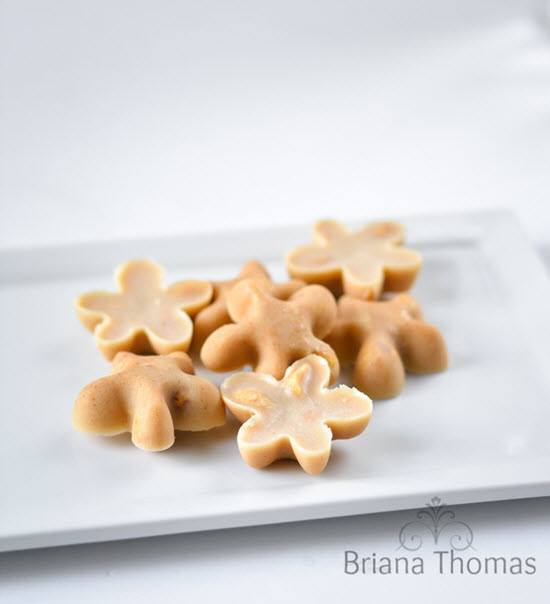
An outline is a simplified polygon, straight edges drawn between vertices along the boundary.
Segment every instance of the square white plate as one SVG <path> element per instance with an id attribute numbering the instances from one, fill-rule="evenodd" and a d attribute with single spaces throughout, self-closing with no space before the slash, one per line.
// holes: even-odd
<path id="1" fill-rule="evenodd" d="M 0 270 L 1 366 L 0 385 L 0 550 L 6 550 L 352 514 L 420 506 L 437 494 L 450 504 L 505 498 L 550 495 L 550 439 L 549 316 L 550 285 L 542 265 L 511 216 L 502 212 L 407 219 L 408 243 L 424 252 L 425 265 L 413 291 L 423 305 L 427 319 L 439 326 L 447 339 L 452 367 L 442 375 L 409 377 L 401 397 L 376 403 L 370 427 L 357 439 L 334 442 L 333 455 L 323 475 L 310 477 L 288 460 L 259 472 L 242 463 L 235 441 L 237 423 L 202 434 L 179 433 L 175 447 L 163 453 L 145 453 L 132 446 L 127 435 L 108 439 L 73 432 L 70 421 L 72 402 L 82 386 L 108 372 L 108 365 L 96 350 L 92 338 L 77 321 L 71 302 L 77 293 L 90 289 L 113 288 L 112 268 L 130 257 L 152 257 L 168 267 L 168 279 L 191 277 L 222 278 L 236 274 L 242 262 L 253 257 L 264 260 L 276 278 L 284 278 L 282 254 L 292 246 L 309 241 L 309 227 L 223 233 L 139 241 L 115 242 L 2 253 Z"/>

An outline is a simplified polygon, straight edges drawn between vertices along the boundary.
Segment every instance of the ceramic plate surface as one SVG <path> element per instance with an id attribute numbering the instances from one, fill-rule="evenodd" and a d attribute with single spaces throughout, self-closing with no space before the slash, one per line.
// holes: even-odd
<path id="1" fill-rule="evenodd" d="M 91 335 L 76 320 L 72 298 L 89 289 L 113 289 L 112 268 L 131 257 L 150 257 L 167 266 L 169 280 L 190 277 L 223 278 L 235 275 L 242 263 L 252 257 L 264 261 L 277 279 L 284 279 L 283 254 L 293 246 L 310 241 L 309 227 L 276 228 L 257 232 L 232 232 L 138 241 L 95 243 L 78 246 L 2 252 L 0 267 L 1 374 L 0 391 L 0 550 L 17 549 L 353 514 L 421 506 L 435 495 L 452 504 L 507 498 L 550 495 L 550 356 L 549 281 L 539 260 L 510 214 L 485 213 L 405 220 L 410 246 L 420 248 L 426 262 L 413 291 L 423 305 L 426 319 L 440 327 L 448 343 L 452 363 L 448 372 L 432 376 L 409 377 L 401 397 L 375 404 L 372 423 L 358 439 L 335 442 L 329 466 L 321 476 L 307 476 L 295 463 L 284 460 L 261 472 L 244 465 L 236 447 L 236 421 L 206 433 L 179 433 L 174 448 L 162 453 L 145 453 L 132 446 L 127 435 L 108 439 L 75 433 L 69 420 L 74 399 L 82 386 L 108 372 L 108 363 L 98 354 Z"/>

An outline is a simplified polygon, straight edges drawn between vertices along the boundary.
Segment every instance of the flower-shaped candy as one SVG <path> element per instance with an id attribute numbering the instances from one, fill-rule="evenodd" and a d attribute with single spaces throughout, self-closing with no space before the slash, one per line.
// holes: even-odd
<path id="1" fill-rule="evenodd" d="M 354 297 L 365 299 L 377 299 L 383 291 L 404 291 L 410 288 L 421 266 L 421 258 L 420 253 L 400 246 L 404 239 L 404 227 L 397 222 L 374 222 L 356 232 L 351 232 L 343 225 L 336 221 L 319 221 L 314 228 L 314 243 L 295 248 L 287 255 L 286 262 L 288 271 L 291 276 L 309 283 L 319 283 L 325 285 L 337 293 L 343 292 Z"/>
<path id="2" fill-rule="evenodd" d="M 296 292 L 285 302 L 276 298 L 264 287 L 252 279 L 245 279 L 234 286 L 227 297 L 228 312 L 235 324 L 221 326 L 208 337 L 201 350 L 201 358 L 205 366 L 215 371 L 230 371 L 249 364 L 258 372 L 270 374 L 280 379 L 289 365 L 294 361 L 311 353 L 323 356 L 329 363 L 333 379 L 337 378 L 339 371 L 338 360 L 332 348 L 320 339 L 330 333 L 336 318 L 336 303 L 331 293 L 324 287 L 317 285 L 308 286 Z"/>
<path id="3" fill-rule="evenodd" d="M 214 291 L 211 303 L 197 314 L 194 323 L 194 329 L 193 346 L 194 350 L 199 350 L 206 339 L 213 331 L 225 324 L 231 323 L 231 319 L 227 310 L 226 299 L 229 292 L 237 283 L 246 278 L 253 279 L 262 284 L 277 298 L 284 300 L 306 284 L 297 280 L 292 280 L 282 283 L 274 283 L 265 267 L 260 262 L 252 260 L 246 263 L 236 278 L 230 280 L 215 282 L 213 284 Z"/>
<path id="4" fill-rule="evenodd" d="M 338 318 L 336 326 L 326 339 L 336 351 L 342 363 L 354 362 L 353 384 L 374 399 L 390 398 L 397 395 L 403 387 L 406 370 L 412 373 L 426 373 L 442 371 L 447 367 L 447 351 L 443 337 L 436 327 L 423 321 L 420 307 L 414 298 L 406 294 L 401 294 L 388 301 L 365 301 L 346 296 L 341 297 L 338 303 Z"/>
<path id="5" fill-rule="evenodd" d="M 225 413 L 218 389 L 207 380 L 193 375 L 193 366 L 188 354 L 177 351 L 166 356 L 139 356 L 124 351 L 115 356 L 111 375 L 92 382 L 82 390 L 76 401 L 73 413 L 73 424 L 78 430 L 106 436 L 116 435 L 125 432 L 131 432 L 133 444 L 142 449 L 156 451 L 167 449 L 174 443 L 174 430 L 193 431 L 207 430 L 225 423 Z"/>
<path id="6" fill-rule="evenodd" d="M 372 411 L 372 403 L 368 397 L 354 388 L 343 386 L 327 389 L 330 377 L 330 368 L 325 359 L 316 355 L 310 355 L 297 361 L 288 368 L 282 380 L 278 381 L 270 375 L 247 372 L 232 375 L 223 382 L 221 389 L 223 400 L 232 412 L 243 423 L 237 437 L 240 452 L 245 462 L 253 467 L 262 468 L 281 458 L 296 459 L 305 471 L 311 474 L 321 473 L 329 459 L 332 439 L 353 437 L 361 433 L 369 422 Z"/>
<path id="7" fill-rule="evenodd" d="M 194 280 L 177 282 L 166 288 L 162 287 L 163 269 L 155 263 L 147 260 L 133 260 L 124 264 L 117 269 L 115 277 L 120 291 L 116 293 L 104 292 L 93 292 L 84 294 L 78 297 L 75 303 L 78 315 L 81 321 L 94 335 L 96 343 L 101 352 L 110 360 L 120 351 L 129 351 L 137 353 L 155 352 L 161 354 L 188 349 L 193 333 L 193 324 L 190 317 L 206 306 L 212 297 L 212 285 L 204 281 Z"/>

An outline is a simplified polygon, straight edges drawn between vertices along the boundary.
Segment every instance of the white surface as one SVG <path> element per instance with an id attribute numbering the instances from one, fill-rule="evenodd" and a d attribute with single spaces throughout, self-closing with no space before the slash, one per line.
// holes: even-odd
<path id="1" fill-rule="evenodd" d="M 550 264 L 549 194 L 550 120 L 549 37 L 532 19 L 535 0 L 426 0 L 420 2 L 280 2 L 273 4 L 237 2 L 221 14 L 215 3 L 135 2 L 40 2 L 5 0 L 0 5 L 0 86 L 2 90 L 0 117 L 0 245 L 5 247 L 190 231 L 200 227 L 225 228 L 229 224 L 307 222 L 322 209 L 325 216 L 358 217 L 498 206 L 514 208 Z M 317 587 L 316 601 L 371 600 L 403 602 L 545 602 L 550 588 L 549 553 L 550 499 L 469 506 L 465 517 L 475 529 L 479 554 L 532 554 L 541 559 L 540 572 L 529 577 L 344 577 L 340 567 L 342 552 L 352 543 L 362 550 L 387 551 L 394 549 L 396 528 L 408 514 L 387 514 L 0 555 L 0 601 L 5 602 L 134 602 L 238 599 L 248 592 L 276 602 L 310 594 Z"/>
<path id="2" fill-rule="evenodd" d="M 533 19 L 535 0 L 347 0 L 211 1 L 202 3 L 161 0 L 97 2 L 86 0 L 23 1 L 3 0 L 0 43 L 2 110 L 0 117 L 0 198 L 11 207 L 0 223 L 0 246 L 10 246 L 141 236 L 253 225 L 307 223 L 320 214 L 350 218 L 514 206 L 535 241 L 548 240 L 548 227 L 540 219 L 540 207 L 547 203 L 550 186 L 550 121 L 548 117 L 550 50 L 548 35 Z M 43 228 L 51 221 L 57 228 Z"/>
<path id="3" fill-rule="evenodd" d="M 107 372 L 90 336 L 73 317 L 72 301 L 78 292 L 109 288 L 113 270 L 100 270 L 110 247 L 77 247 L 64 250 L 67 271 L 50 280 L 46 276 L 59 268 L 56 250 L 12 255 L 4 259 L 0 300 L 3 337 L 13 345 L 2 350 L 3 377 L 0 387 L 0 425 L 26 426 L 24 431 L 9 430 L 0 441 L 1 479 L 4 492 L 0 504 L 0 549 L 4 550 L 381 511 L 421 505 L 437 492 L 448 504 L 550 494 L 550 443 L 548 439 L 550 380 L 544 371 L 550 358 L 543 343 L 550 340 L 546 301 L 550 298 L 550 281 L 511 215 L 493 213 L 412 219 L 405 223 L 410 246 L 423 252 L 423 270 L 412 291 L 423 304 L 425 316 L 444 332 L 451 358 L 450 370 L 433 376 L 409 377 L 402 396 L 376 404 L 371 423 L 362 437 L 334 443 L 329 467 L 321 476 L 310 478 L 293 462 L 281 462 L 263 471 L 252 470 L 241 461 L 235 442 L 237 422 L 205 433 L 179 434 L 175 447 L 160 454 L 143 453 L 130 445 L 128 435 L 109 439 L 80 435 L 70 428 L 71 405 L 82 386 Z M 194 240 L 132 242 L 113 253 L 122 254 L 110 267 L 129 257 L 159 257 L 168 268 L 170 278 L 203 277 L 217 278 L 237 274 L 241 263 L 231 256 L 250 257 L 247 249 L 253 242 L 257 258 L 270 263 L 275 277 L 284 277 L 283 251 L 308 240 L 308 228 L 266 230 L 260 241 L 236 231 L 217 236 L 215 247 L 207 242 L 209 253 L 193 252 Z M 29 366 L 37 392 L 27 389 Z M 223 376 L 208 374 L 219 383 Z"/>
<path id="4" fill-rule="evenodd" d="M 459 518 L 467 522 L 473 530 L 475 551 L 468 554 L 479 556 L 536 556 L 538 572 L 532 576 L 440 576 L 428 568 L 424 576 L 382 575 L 348 576 L 343 573 L 344 550 L 354 549 L 366 555 L 398 555 L 398 530 L 415 515 L 409 511 L 317 521 L 181 535 L 168 537 L 21 552 L 0 555 L 0 599 L 10 604 L 41 604 L 45 602 L 114 603 L 123 601 L 147 604 L 154 602 L 260 602 L 264 603 L 299 602 L 412 602 L 456 604 L 475 602 L 542 603 L 546 601 L 550 584 L 550 549 L 550 511 L 547 499 L 529 500 L 453 507 Z"/>

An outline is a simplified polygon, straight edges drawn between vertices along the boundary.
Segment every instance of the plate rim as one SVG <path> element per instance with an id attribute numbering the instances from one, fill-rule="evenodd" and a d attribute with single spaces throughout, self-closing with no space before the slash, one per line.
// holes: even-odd
<path id="1" fill-rule="evenodd" d="M 412 492 L 373 496 L 369 494 L 368 481 L 364 484 L 357 478 L 346 478 L 311 485 L 305 498 L 297 492 L 296 484 L 280 487 L 272 505 L 246 505 L 246 501 L 233 501 L 230 510 L 205 509 L 168 518 L 158 514 L 148 514 L 127 524 L 93 522 L 86 526 L 35 531 L 0 534 L 0 551 L 4 551 L 80 543 L 152 536 L 157 535 L 305 520 L 412 508 L 422 506 L 426 499 L 434 495 L 445 497 L 448 504 L 455 504 L 550 495 L 550 474 L 541 477 L 539 472 L 525 472 L 525 468 L 518 468 L 518 476 L 512 485 L 501 472 L 495 472 L 491 481 L 475 485 L 470 478 L 468 485 L 449 488 L 435 494 L 427 488 Z M 515 215 L 508 211 L 484 211 L 452 214 L 421 215 L 402 219 L 405 224 L 428 224 L 428 230 L 438 224 L 453 224 L 453 232 L 467 226 L 466 238 L 479 239 L 484 246 L 496 245 L 498 253 L 502 251 L 500 243 L 504 238 L 512 242 L 494 267 L 505 272 L 524 270 L 524 278 L 529 284 L 528 288 L 511 288 L 510 293 L 516 303 L 523 307 L 536 301 L 534 312 L 527 314 L 524 324 L 526 329 L 536 329 L 539 337 L 542 329 L 550 342 L 550 321 L 536 322 L 547 314 L 543 301 L 550 298 L 550 279 L 541 259 L 529 242 Z M 37 259 L 48 262 L 54 267 L 60 251 L 76 261 L 84 248 L 106 246 L 105 242 L 97 241 L 92 243 L 0 251 L 1 264 L 5 266 L 7 259 L 15 260 L 9 272 L 0 274 L 0 284 L 11 275 L 16 277 L 13 267 L 18 265 L 15 257 L 20 256 L 25 266 L 30 268 Z M 112 240 L 111 254 L 128 248 L 161 243 L 161 247 L 173 246 L 185 239 L 194 244 L 197 237 L 202 238 L 204 234 L 183 235 L 164 238 L 143 238 L 131 240 Z M 285 232 L 293 237 L 307 228 L 302 225 L 262 229 L 261 238 L 265 232 Z M 224 231 L 224 236 L 238 240 L 252 231 L 246 229 Z M 537 350 L 544 362 L 550 358 L 540 345 Z M 106 254 L 99 264 L 90 264 L 95 270 L 111 257 Z M 237 494 L 229 493 L 223 496 L 235 500 Z M 314 493 L 322 494 L 322 499 L 311 498 Z M 219 239 L 220 232 L 208 234 Z M 348 491 L 353 484 L 352 496 Z"/>

